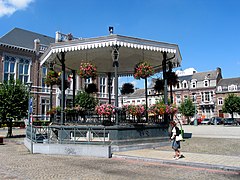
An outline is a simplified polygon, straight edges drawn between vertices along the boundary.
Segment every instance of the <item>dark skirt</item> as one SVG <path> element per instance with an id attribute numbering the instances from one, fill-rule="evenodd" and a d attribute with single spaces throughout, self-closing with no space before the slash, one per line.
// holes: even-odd
<path id="1" fill-rule="evenodd" d="M 175 138 L 172 143 L 172 147 L 175 151 L 176 150 L 180 149 L 180 141 L 176 141 Z"/>

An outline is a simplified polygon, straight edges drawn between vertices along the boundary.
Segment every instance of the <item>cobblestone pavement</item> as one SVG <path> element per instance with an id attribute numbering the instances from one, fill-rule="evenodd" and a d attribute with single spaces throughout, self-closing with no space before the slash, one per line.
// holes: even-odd
<path id="1" fill-rule="evenodd" d="M 223 180 L 231 179 L 235 180 L 239 179 L 240 175 L 235 172 L 230 172 L 218 170 L 213 170 L 172 165 L 166 165 L 156 162 L 149 162 L 134 160 L 130 160 L 114 158 L 109 159 L 74 156 L 49 155 L 39 154 L 30 154 L 23 144 L 19 144 L 12 142 L 6 142 L 5 145 L 0 145 L 0 180 L 15 179 L 23 180 L 29 179 L 33 180 L 34 179 L 56 179 L 60 180 L 65 179 L 69 179 L 73 180 L 78 179 L 112 179 L 116 180 L 121 179 L 121 180 L 128 179 L 142 179 L 146 180 L 151 179 L 167 179 L 165 180 L 182 179 L 200 180 L 219 179 Z"/>
<path id="2" fill-rule="evenodd" d="M 11 179 L 65 179 L 150 179 L 219 179 L 223 180 L 228 179 L 240 179 L 240 174 L 236 171 L 232 172 L 219 170 L 199 168 L 200 166 L 195 168 L 191 167 L 183 166 L 181 164 L 169 165 L 155 159 L 160 158 L 172 161 L 173 152 L 170 146 L 153 149 L 148 149 L 136 151 L 128 151 L 128 156 L 138 156 L 134 159 L 128 158 L 127 159 L 114 157 L 110 159 L 84 157 L 76 156 L 47 155 L 39 154 L 31 155 L 22 143 L 23 138 L 4 138 L 5 144 L 0 146 L 0 180 Z M 218 162 L 222 156 L 229 157 L 228 160 L 235 162 L 240 160 L 240 155 L 239 150 L 240 146 L 240 142 L 237 129 L 232 129 L 232 127 L 225 127 L 216 126 L 210 133 L 206 133 L 204 129 L 211 130 L 210 126 L 203 127 L 201 126 L 189 126 L 183 129 L 193 133 L 193 137 L 182 142 L 182 150 L 187 157 L 179 160 L 188 162 L 190 160 L 197 161 L 206 160 L 202 163 L 211 163 L 212 159 L 217 158 Z M 13 136 L 21 135 L 25 133 L 25 129 L 13 129 Z M 7 130 L 0 129 L 0 136 L 5 136 Z M 221 131 L 221 135 L 212 137 L 211 133 L 215 134 Z M 222 138 L 222 136 L 234 137 L 229 139 Z M 152 161 L 145 161 L 149 156 Z M 221 162 L 224 166 L 224 161 Z"/>

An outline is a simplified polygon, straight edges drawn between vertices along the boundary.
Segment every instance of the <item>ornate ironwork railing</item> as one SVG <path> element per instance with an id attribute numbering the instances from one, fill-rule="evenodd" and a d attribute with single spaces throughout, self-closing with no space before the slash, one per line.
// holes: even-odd
<path id="1" fill-rule="evenodd" d="M 146 121 L 146 117 L 143 115 L 140 117 L 135 116 L 127 114 L 126 111 L 122 110 L 118 110 L 118 116 L 114 114 L 109 116 L 102 116 L 98 115 L 95 111 L 88 111 L 76 112 L 66 113 L 65 116 L 65 121 L 66 123 L 82 125 L 103 125 L 107 126 L 116 124 L 116 117 L 118 117 L 118 119 L 119 124 L 130 124 L 145 123 L 158 124 L 163 123 L 163 120 L 161 116 L 159 116 L 149 115 L 148 121 Z M 53 123 L 57 123 L 60 124 L 60 113 L 54 114 L 54 118 Z"/>
<path id="2" fill-rule="evenodd" d="M 110 143 L 109 138 L 109 133 L 104 126 L 102 127 L 81 126 L 56 126 L 50 125 L 52 126 L 32 126 L 31 130 L 31 126 L 27 126 L 26 133 L 26 137 L 31 140 L 35 143 L 50 143 L 71 144 L 77 144 L 81 143 L 84 144 L 88 143 L 95 144 L 105 144 Z"/>

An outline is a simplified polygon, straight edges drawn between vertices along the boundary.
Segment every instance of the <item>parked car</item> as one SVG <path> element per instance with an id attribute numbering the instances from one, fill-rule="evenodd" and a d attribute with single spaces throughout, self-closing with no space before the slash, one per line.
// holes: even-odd
<path id="1" fill-rule="evenodd" d="M 197 123 L 198 125 L 201 124 L 202 119 L 200 118 L 196 119 L 192 118 L 194 119 L 191 119 L 190 125 L 194 125 L 194 121 L 197 120 Z"/>
<path id="2" fill-rule="evenodd" d="M 210 124 L 215 125 L 215 124 L 218 125 L 223 124 L 223 121 L 221 117 L 212 117 L 210 123 Z"/>
<path id="3" fill-rule="evenodd" d="M 224 125 L 237 125 L 238 123 L 236 119 L 234 118 L 225 118 L 224 121 Z"/>
<path id="4" fill-rule="evenodd" d="M 209 125 L 211 123 L 210 119 L 206 118 L 202 120 L 201 123 L 203 125 Z"/>

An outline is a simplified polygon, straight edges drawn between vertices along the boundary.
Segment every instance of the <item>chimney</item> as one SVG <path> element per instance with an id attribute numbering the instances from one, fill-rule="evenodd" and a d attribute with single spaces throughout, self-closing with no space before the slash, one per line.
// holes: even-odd
<path id="1" fill-rule="evenodd" d="M 55 43 L 60 42 L 61 36 L 61 35 L 59 31 L 56 31 L 55 38 Z"/>
<path id="2" fill-rule="evenodd" d="M 40 48 L 40 40 L 39 39 L 35 39 L 34 42 L 34 51 L 37 53 L 35 54 L 39 54 Z"/>

